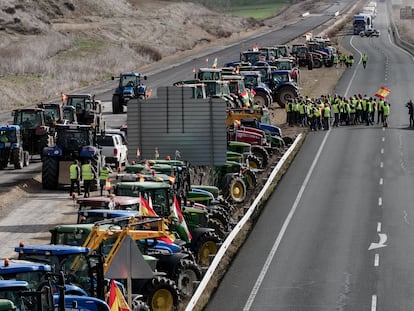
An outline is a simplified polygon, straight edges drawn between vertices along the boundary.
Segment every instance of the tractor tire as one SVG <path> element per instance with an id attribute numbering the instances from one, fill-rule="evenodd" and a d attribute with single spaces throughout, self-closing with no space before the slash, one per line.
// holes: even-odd
<path id="1" fill-rule="evenodd" d="M 23 151 L 23 157 L 24 161 L 23 164 L 25 167 L 29 166 L 30 162 L 30 155 L 28 151 Z"/>
<path id="2" fill-rule="evenodd" d="M 210 209 L 208 215 L 208 222 L 212 221 L 212 224 L 211 222 L 212 227 L 208 226 L 210 228 L 216 229 L 217 232 L 217 223 L 219 226 L 220 230 L 222 233 L 226 233 L 227 232 L 229 227 L 230 227 L 230 217 L 224 213 L 221 209 Z M 220 234 L 220 231 L 216 233 L 221 237 L 219 238 L 223 238 L 223 234 Z"/>
<path id="3" fill-rule="evenodd" d="M 132 302 L 131 309 L 131 311 L 151 311 L 150 308 L 145 302 L 138 299 L 134 299 Z"/>
<path id="4" fill-rule="evenodd" d="M 59 164 L 59 160 L 53 157 L 45 157 L 43 158 L 42 169 L 42 185 L 43 189 L 54 190 L 58 188 Z"/>
<path id="5" fill-rule="evenodd" d="M 254 189 L 257 184 L 257 177 L 255 173 L 251 170 L 247 170 L 244 174 L 245 174 L 243 179 L 246 181 L 246 185 L 248 190 L 250 190 Z"/>
<path id="6" fill-rule="evenodd" d="M 14 167 L 16 169 L 22 169 L 24 164 L 24 157 L 23 150 L 22 148 L 12 149 L 12 155 Z"/>
<path id="7" fill-rule="evenodd" d="M 260 158 L 253 154 L 251 154 L 247 156 L 247 163 L 249 167 L 249 168 L 254 169 L 259 169 L 264 168 L 263 165 L 262 160 L 261 162 Z"/>
<path id="8" fill-rule="evenodd" d="M 323 61 L 317 58 L 316 57 L 313 61 L 313 68 L 316 68 L 317 69 L 322 67 L 323 65 Z"/>
<path id="9" fill-rule="evenodd" d="M 198 285 L 202 278 L 202 272 L 200 267 L 194 262 L 188 259 L 182 259 L 179 263 L 174 275 L 173 279 L 176 283 L 179 290 L 182 296 L 186 298 L 190 298 L 193 294 Z"/>
<path id="10" fill-rule="evenodd" d="M 114 94 L 112 98 L 112 110 L 113 114 L 118 114 L 122 112 L 122 104 L 121 104 L 119 95 L 115 94 Z"/>
<path id="11" fill-rule="evenodd" d="M 216 234 L 218 235 L 220 239 L 224 240 L 226 236 L 227 232 L 228 231 L 224 228 L 223 224 L 216 219 L 208 219 L 207 225 L 209 229 L 210 228 L 214 229 Z"/>
<path id="12" fill-rule="evenodd" d="M 225 197 L 227 198 L 234 203 L 243 203 L 246 198 L 246 192 L 247 192 L 245 183 L 244 182 L 239 176 L 235 176 L 233 175 L 231 179 L 228 182 L 223 190 L 224 194 L 225 192 Z"/>
<path id="13" fill-rule="evenodd" d="M 180 301 L 180 297 L 179 290 L 175 282 L 168 278 L 159 276 L 154 276 L 145 286 L 145 295 L 147 299 L 147 303 L 152 311 L 171 311 L 175 310 L 178 305 Z"/>
<path id="14" fill-rule="evenodd" d="M 293 99 L 297 97 L 298 94 L 294 87 L 290 85 L 291 86 L 284 86 L 277 90 L 276 99 L 276 100 L 280 106 L 280 107 L 284 108 L 287 103 L 289 99 Z"/>
<path id="15" fill-rule="evenodd" d="M 210 257 L 216 255 L 219 247 L 218 245 L 221 241 L 219 237 L 216 233 L 211 231 L 207 231 L 199 237 L 194 246 L 192 250 L 196 256 L 197 264 L 203 267 L 208 267 L 210 264 Z"/>
<path id="16" fill-rule="evenodd" d="M 257 146 L 252 146 L 251 151 L 261 162 L 262 164 L 262 168 L 266 168 L 268 166 L 270 158 L 270 156 L 267 150 L 261 146 L 259 146 L 255 145 Z"/>
<path id="17" fill-rule="evenodd" d="M 267 94 L 266 94 L 262 92 L 257 92 L 259 93 L 256 93 L 253 99 L 254 106 L 255 105 L 257 105 L 261 107 L 268 107 L 270 104 Z"/>

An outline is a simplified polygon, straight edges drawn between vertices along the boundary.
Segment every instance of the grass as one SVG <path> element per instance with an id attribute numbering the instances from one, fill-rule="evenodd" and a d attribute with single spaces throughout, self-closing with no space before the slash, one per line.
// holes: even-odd
<path id="1" fill-rule="evenodd" d="M 231 14 L 235 16 L 249 18 L 254 18 L 258 20 L 262 20 L 270 17 L 275 15 L 286 6 L 288 5 L 289 1 L 274 1 L 267 3 L 253 3 L 235 6 L 230 9 Z"/>

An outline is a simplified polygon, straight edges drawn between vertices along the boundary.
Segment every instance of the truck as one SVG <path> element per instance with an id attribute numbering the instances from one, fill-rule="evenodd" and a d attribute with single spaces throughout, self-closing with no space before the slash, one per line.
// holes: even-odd
<path id="1" fill-rule="evenodd" d="M 114 92 L 112 99 L 112 110 L 113 114 L 118 114 L 124 112 L 124 107 L 127 107 L 128 102 L 132 99 L 136 98 L 141 99 L 145 99 L 150 96 L 150 92 L 145 84 L 143 84 L 143 80 L 147 80 L 147 76 L 143 75 L 140 73 L 122 73 L 117 77 L 112 76 L 112 80 L 119 79 L 119 83 Z"/>
<path id="2" fill-rule="evenodd" d="M 22 133 L 19 125 L 7 125 L 5 126 L 0 126 L 0 169 L 5 169 L 9 164 L 13 164 L 15 169 L 21 169 L 25 166 L 29 165 L 30 158 L 29 152 L 23 149 L 23 144 Z"/>
<path id="3" fill-rule="evenodd" d="M 353 22 L 353 34 L 355 35 L 359 35 L 359 34 L 367 29 L 372 28 L 372 18 L 370 14 L 360 13 L 361 14 L 354 15 Z"/>

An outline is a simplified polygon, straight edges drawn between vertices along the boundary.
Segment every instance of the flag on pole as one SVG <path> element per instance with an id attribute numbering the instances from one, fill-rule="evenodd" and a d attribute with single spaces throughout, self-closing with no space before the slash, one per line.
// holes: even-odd
<path id="1" fill-rule="evenodd" d="M 64 102 L 68 99 L 68 98 L 67 94 L 66 94 L 62 92 L 61 93 L 61 101 Z"/>
<path id="2" fill-rule="evenodd" d="M 175 178 L 177 178 L 173 175 L 172 174 L 169 178 L 169 181 L 172 186 L 175 182 Z"/>
<path id="3" fill-rule="evenodd" d="M 256 42 L 253 46 L 253 51 L 257 52 L 259 50 L 258 47 L 257 43 Z"/>
<path id="4" fill-rule="evenodd" d="M 131 310 L 126 301 L 120 289 L 116 285 L 114 280 L 110 280 L 110 287 L 108 303 L 109 306 L 111 311 L 131 311 Z"/>
<path id="5" fill-rule="evenodd" d="M 184 240 L 186 240 L 186 242 L 190 242 L 192 238 L 192 236 L 187 226 L 186 222 L 184 218 L 181 210 L 180 205 L 175 195 L 174 194 L 174 198 L 173 203 L 171 207 L 171 211 L 173 215 L 177 220 L 179 229 L 181 229 L 185 235 Z"/>
<path id="6" fill-rule="evenodd" d="M 389 95 L 390 91 L 391 90 L 384 86 L 381 86 L 379 90 L 375 93 L 375 96 L 379 98 L 384 99 Z"/>

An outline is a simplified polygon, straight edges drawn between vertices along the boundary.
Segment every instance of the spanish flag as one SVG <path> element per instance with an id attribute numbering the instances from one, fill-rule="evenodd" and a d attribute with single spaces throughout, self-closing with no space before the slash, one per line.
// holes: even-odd
<path id="1" fill-rule="evenodd" d="M 108 303 L 109 306 L 111 311 L 131 311 L 131 310 L 126 301 L 120 289 L 116 285 L 114 280 L 110 280 L 110 287 Z"/>
<path id="2" fill-rule="evenodd" d="M 375 96 L 379 98 L 384 99 L 389 95 L 390 91 L 391 90 L 385 87 L 386 86 L 381 86 L 379 90 L 375 93 Z"/>
<path id="3" fill-rule="evenodd" d="M 66 94 L 62 92 L 61 93 L 61 101 L 64 102 L 68 99 L 68 98 L 67 94 Z"/>

